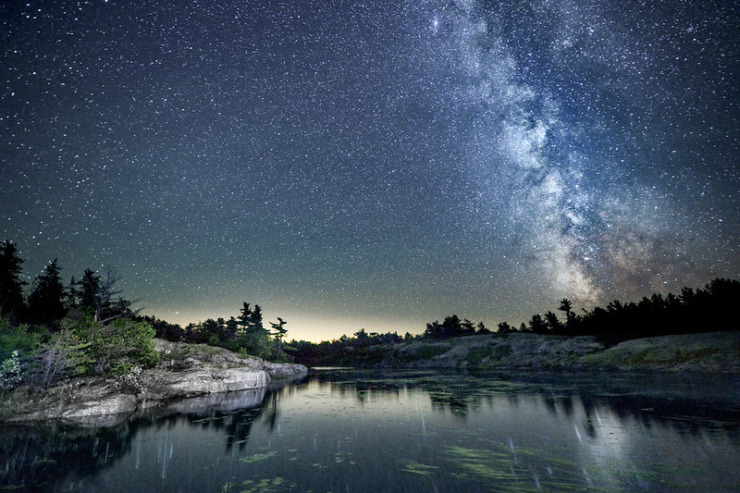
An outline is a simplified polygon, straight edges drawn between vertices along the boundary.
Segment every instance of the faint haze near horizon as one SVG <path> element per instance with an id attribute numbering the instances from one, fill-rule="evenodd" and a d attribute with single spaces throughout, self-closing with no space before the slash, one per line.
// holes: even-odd
<path id="1" fill-rule="evenodd" d="M 115 267 L 121 275 L 123 294 L 159 318 L 182 324 L 238 314 L 243 301 L 263 306 L 266 322 L 284 317 L 289 339 L 331 339 L 360 330 L 422 333 L 425 324 L 454 313 L 491 327 L 504 320 L 515 325 L 569 297 L 577 308 L 702 286 L 715 277 L 740 278 L 740 70 L 740 13 L 731 2 L 655 0 L 632 4 L 578 0 L 521 2 L 434 1 L 406 2 L 176 2 L 137 3 L 114 1 L 5 2 L 0 9 L 0 236 L 16 242 L 29 283 L 56 256 L 66 281 L 89 268 Z"/>

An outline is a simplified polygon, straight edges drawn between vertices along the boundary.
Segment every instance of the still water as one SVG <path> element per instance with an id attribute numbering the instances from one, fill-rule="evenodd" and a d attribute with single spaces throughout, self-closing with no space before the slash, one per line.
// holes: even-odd
<path id="1" fill-rule="evenodd" d="M 425 372 L 364 372 L 342 369 L 314 370 L 304 381 L 265 391 L 228 394 L 228 400 L 190 400 L 170 409 L 104 428 L 54 427 L 0 427 L 0 490 L 35 491 L 309 492 L 600 491 L 740 491 L 740 379 L 731 376 L 693 377 L 644 375 L 476 374 Z"/>

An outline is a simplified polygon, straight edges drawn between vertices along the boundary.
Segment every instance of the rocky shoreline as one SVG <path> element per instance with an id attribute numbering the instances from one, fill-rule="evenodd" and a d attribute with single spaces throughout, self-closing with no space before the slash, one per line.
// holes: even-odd
<path id="1" fill-rule="evenodd" d="M 30 422 L 47 421 L 86 426 L 116 425 L 137 414 L 153 412 L 189 412 L 214 408 L 233 409 L 259 405 L 269 385 L 303 379 L 309 370 L 304 365 L 272 363 L 253 357 L 242 357 L 225 349 L 199 345 L 172 343 L 157 339 L 156 348 L 162 358 L 157 368 L 146 370 L 133 377 L 115 379 L 85 378 L 74 379 L 48 389 L 19 388 L 0 402 L 0 422 Z M 424 340 L 378 348 L 373 365 L 364 365 L 359 357 L 350 365 L 380 368 L 414 368 L 480 370 L 575 371 L 634 371 L 740 373 L 740 331 L 716 332 L 657 337 L 629 340 L 610 346 L 592 336 L 570 337 L 517 333 L 506 335 L 473 336 L 441 341 Z"/>
<path id="2" fill-rule="evenodd" d="M 253 357 L 243 358 L 224 349 L 173 343 L 157 340 L 156 347 L 162 359 L 157 368 L 143 371 L 137 375 L 118 379 L 90 378 L 74 379 L 48 389 L 21 388 L 6 397 L 0 413 L 0 421 L 23 422 L 51 421 L 84 426 L 109 426 L 118 424 L 136 414 L 156 409 L 191 409 L 195 407 L 247 407 L 258 404 L 271 382 L 302 379 L 308 372 L 304 365 L 272 363 Z"/>
<path id="3" fill-rule="evenodd" d="M 635 339 L 609 345 L 595 336 L 572 337 L 523 333 L 481 335 L 434 342 L 430 341 L 416 341 L 409 344 L 400 344 L 383 355 L 379 367 L 480 369 L 558 371 L 646 371 L 724 373 L 740 373 L 740 331 L 722 331 Z"/>

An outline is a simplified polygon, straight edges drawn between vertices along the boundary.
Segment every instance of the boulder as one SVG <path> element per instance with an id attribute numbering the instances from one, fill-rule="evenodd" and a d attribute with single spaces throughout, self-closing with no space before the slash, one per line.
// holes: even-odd
<path id="1" fill-rule="evenodd" d="M 293 378 L 308 374 L 308 370 L 306 366 L 300 364 L 280 363 L 263 362 L 262 369 L 268 373 L 272 378 Z"/>
<path id="2" fill-rule="evenodd" d="M 174 401 L 203 396 L 216 396 L 212 399 L 203 399 L 199 401 L 183 402 L 184 409 L 189 407 L 202 409 L 211 402 L 224 408 L 251 407 L 259 404 L 271 379 L 266 371 L 247 368 L 231 368 L 229 369 L 197 370 L 182 372 L 171 372 L 160 370 L 149 370 L 142 372 L 135 388 L 122 387 L 114 382 L 101 379 L 82 382 L 72 382 L 25 397 L 17 412 L 6 420 L 19 421 L 60 420 L 63 422 L 84 426 L 110 426 L 122 422 L 138 409 L 164 406 Z"/>
<path id="3" fill-rule="evenodd" d="M 221 370 L 198 370 L 183 372 L 171 372 L 156 370 L 143 372 L 140 378 L 140 384 L 142 388 L 142 398 L 149 400 L 167 400 L 191 397 L 209 394 L 228 392 L 266 387 L 269 382 L 269 377 L 266 372 L 247 368 L 233 368 Z"/>

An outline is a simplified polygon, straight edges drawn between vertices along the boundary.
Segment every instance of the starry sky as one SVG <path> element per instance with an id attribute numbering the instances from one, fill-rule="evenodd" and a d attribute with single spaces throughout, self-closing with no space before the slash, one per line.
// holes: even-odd
<path id="1" fill-rule="evenodd" d="M 740 6 L 736 1 L 622 0 L 445 1 L 427 0 L 218 1 L 5 1 L 0 4 L 0 237 L 17 243 L 29 282 L 56 256 L 65 279 L 111 265 L 123 278 L 118 286 L 148 314 L 182 324 L 238 314 L 242 301 L 261 304 L 267 321 L 284 317 L 289 338 L 323 340 L 360 330 L 421 333 L 426 323 L 453 313 L 494 326 L 503 319 L 515 325 L 569 297 L 577 308 L 703 285 L 715 277 L 740 278 Z"/>

